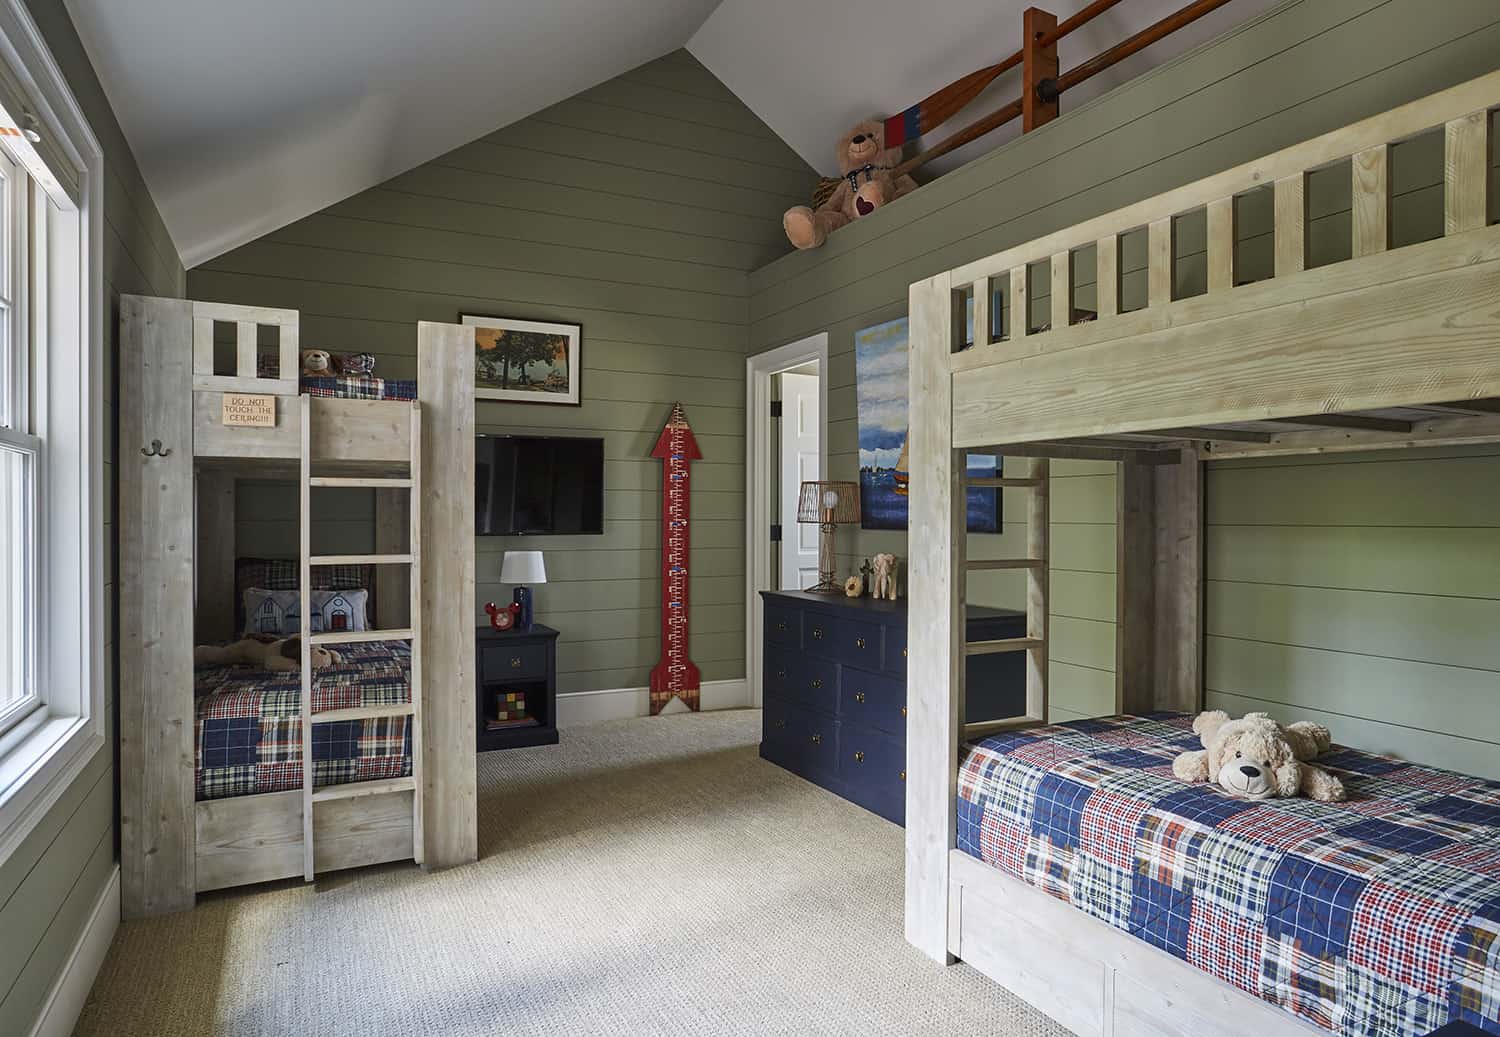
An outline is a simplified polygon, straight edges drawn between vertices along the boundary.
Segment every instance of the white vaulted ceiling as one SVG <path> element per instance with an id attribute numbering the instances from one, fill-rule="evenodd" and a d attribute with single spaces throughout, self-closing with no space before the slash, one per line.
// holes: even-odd
<path id="1" fill-rule="evenodd" d="M 830 172 L 831 141 L 856 118 L 898 111 L 960 75 L 997 60 L 1017 47 L 1024 0 L 939 0 L 925 4 L 874 0 L 402 0 L 65 0 L 175 243 L 191 267 L 684 45 L 817 170 Z M 1064 98 L 1064 110 L 1274 4 L 1279 0 L 1232 0 L 1223 10 Z M 1064 68 L 1143 27 L 1186 0 L 1127 0 L 1061 45 Z M 1017 88 L 1008 75 L 959 122 L 1009 100 Z M 1064 18 L 1085 0 L 1059 0 L 1052 10 Z M 994 135 L 962 155 L 989 149 L 1014 131 Z"/>

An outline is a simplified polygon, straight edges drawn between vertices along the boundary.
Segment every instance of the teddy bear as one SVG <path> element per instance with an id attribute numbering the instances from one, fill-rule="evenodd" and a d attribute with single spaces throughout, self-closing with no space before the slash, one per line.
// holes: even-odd
<path id="1" fill-rule="evenodd" d="M 917 185 L 907 174 L 895 175 L 894 170 L 900 159 L 900 148 L 886 148 L 884 144 L 884 123 L 869 119 L 854 126 L 840 139 L 837 149 L 838 166 L 842 178 L 833 192 L 814 209 L 804 206 L 794 207 L 785 213 L 783 222 L 789 241 L 800 250 L 819 247 L 831 232 L 891 201 L 916 189 Z"/>
<path id="2" fill-rule="evenodd" d="M 317 349 L 306 349 L 301 351 L 301 374 L 305 377 L 323 377 L 333 375 L 332 358 L 328 351 Z"/>
<path id="3" fill-rule="evenodd" d="M 1301 795 L 1320 801 L 1343 801 L 1347 796 L 1340 778 L 1307 762 L 1331 746 L 1330 732 L 1322 725 L 1302 720 L 1282 727 L 1265 712 L 1252 712 L 1234 721 L 1222 709 L 1202 712 L 1193 722 L 1193 731 L 1200 736 L 1204 749 L 1182 753 L 1173 760 L 1173 774 L 1181 780 L 1192 783 L 1215 781 L 1229 794 L 1253 800 Z"/>
<path id="4" fill-rule="evenodd" d="M 229 645 L 201 645 L 194 649 L 194 664 L 208 664 L 229 665 L 238 664 L 259 665 L 276 672 L 286 672 L 300 669 L 300 637 L 266 640 L 251 636 Z M 319 646 L 311 648 L 312 668 L 317 669 L 344 663 L 342 653 Z"/>

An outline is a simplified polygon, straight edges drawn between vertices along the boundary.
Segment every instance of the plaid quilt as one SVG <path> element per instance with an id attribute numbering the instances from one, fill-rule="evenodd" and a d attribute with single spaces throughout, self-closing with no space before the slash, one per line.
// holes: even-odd
<path id="1" fill-rule="evenodd" d="M 1210 785 L 1186 785 L 1172 776 L 1171 761 L 1181 751 L 1201 747 L 1186 715 L 1157 714 L 1081 721 L 994 736 L 964 748 L 957 805 L 958 848 L 1225 981 L 1339 1035 L 1425 1034 L 1454 1019 L 1500 1035 L 1500 783 L 1335 746 L 1317 761 L 1343 779 L 1350 801 L 1335 804 L 1296 799 L 1241 801 Z"/>
<path id="2" fill-rule="evenodd" d="M 415 400 L 417 396 L 417 383 L 413 380 L 394 380 L 365 375 L 341 375 L 325 377 L 304 376 L 300 380 L 300 389 L 303 394 L 321 397 L 333 397 L 372 400 Z"/>
<path id="3" fill-rule="evenodd" d="M 302 786 L 300 674 L 270 672 L 256 666 L 198 666 L 195 675 L 195 732 L 196 799 L 203 800 L 296 789 Z M 407 717 L 314 724 L 312 741 L 315 786 L 406 776 L 411 773 L 411 739 Z M 402 641 L 340 645 L 345 663 L 315 671 L 312 711 L 410 702 L 410 645 Z"/>

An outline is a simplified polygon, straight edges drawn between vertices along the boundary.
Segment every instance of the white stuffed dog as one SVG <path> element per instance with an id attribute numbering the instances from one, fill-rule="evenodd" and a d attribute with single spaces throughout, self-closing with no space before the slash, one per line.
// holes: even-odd
<path id="1" fill-rule="evenodd" d="M 268 641 L 248 637 L 227 646 L 202 645 L 195 648 L 195 663 L 227 665 L 241 664 L 260 665 L 269 670 L 280 672 L 300 670 L 301 647 L 299 636 Z M 315 670 L 344 662 L 342 654 L 319 646 L 311 648 L 312 665 Z"/>

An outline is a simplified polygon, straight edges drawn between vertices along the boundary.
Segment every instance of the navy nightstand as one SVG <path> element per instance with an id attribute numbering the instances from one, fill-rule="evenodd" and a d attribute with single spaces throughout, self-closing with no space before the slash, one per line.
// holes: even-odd
<path id="1" fill-rule="evenodd" d="M 500 631 L 487 624 L 476 629 L 476 697 L 477 751 L 486 751 L 558 743 L 559 737 L 556 722 L 556 645 L 559 631 L 535 622 L 529 629 Z M 486 720 L 496 717 L 496 694 L 511 690 L 525 693 L 528 714 L 538 720 L 537 725 L 486 731 Z"/>

